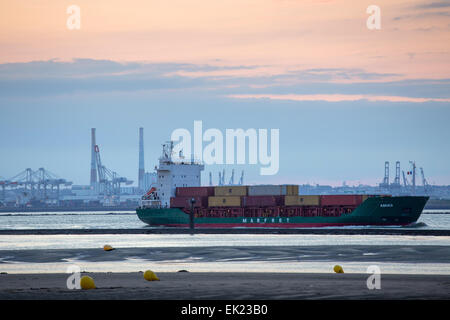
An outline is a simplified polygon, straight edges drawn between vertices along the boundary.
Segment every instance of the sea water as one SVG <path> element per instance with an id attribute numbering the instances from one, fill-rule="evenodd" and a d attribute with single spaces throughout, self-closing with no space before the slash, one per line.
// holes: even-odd
<path id="1" fill-rule="evenodd" d="M 75 212 L 26 212 L 0 213 L 0 229 L 7 230 L 40 229 L 126 229 L 149 228 L 146 224 L 139 220 L 134 211 L 88 212 Z M 425 210 L 417 222 L 417 223 L 409 227 L 398 227 L 403 229 L 408 228 L 433 229 L 436 230 L 450 230 L 450 210 Z M 357 227 L 343 227 L 346 228 L 367 228 L 367 226 Z M 396 228 L 394 225 L 386 228 Z"/>

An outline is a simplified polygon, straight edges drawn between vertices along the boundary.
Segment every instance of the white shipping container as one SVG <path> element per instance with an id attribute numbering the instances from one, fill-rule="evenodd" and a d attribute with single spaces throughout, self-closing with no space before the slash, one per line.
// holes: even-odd
<path id="1" fill-rule="evenodd" d="M 286 193 L 286 186 L 274 185 L 257 185 L 255 186 L 249 186 L 248 189 L 248 194 L 249 196 L 253 196 L 280 195 L 285 195 Z"/>
<path id="2" fill-rule="evenodd" d="M 248 195 L 251 196 L 266 196 L 271 195 L 275 196 L 286 195 L 298 195 L 298 185 L 256 185 L 254 186 L 249 186 L 248 189 Z"/>

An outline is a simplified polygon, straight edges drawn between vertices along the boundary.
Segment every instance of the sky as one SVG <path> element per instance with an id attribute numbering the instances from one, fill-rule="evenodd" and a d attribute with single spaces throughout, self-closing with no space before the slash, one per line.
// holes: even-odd
<path id="1" fill-rule="evenodd" d="M 208 183 L 207 175 L 211 170 L 216 184 L 218 171 L 225 168 L 228 180 L 232 169 L 236 170 L 236 180 L 244 169 L 246 183 L 270 183 L 371 184 L 382 182 L 385 161 L 391 162 L 391 177 L 395 172 L 395 161 L 401 161 L 403 171 L 409 170 L 409 160 L 415 160 L 418 167 L 423 167 L 429 183 L 450 185 L 450 1 L 386 1 L 308 0 L 170 1 L 2 0 L 0 7 L 0 177 L 9 178 L 29 167 L 35 170 L 42 167 L 77 184 L 88 184 L 90 175 L 90 128 L 96 128 L 103 163 L 109 168 L 137 182 L 138 150 L 138 127 L 144 127 L 146 171 L 151 171 L 157 163 L 161 147 L 175 129 L 185 128 L 193 132 L 194 120 L 202 120 L 204 128 L 231 129 L 280 129 L 280 166 L 277 175 L 260 176 L 260 165 L 206 166 L 202 183 Z M 381 29 L 369 29 L 367 8 L 373 4 L 380 8 Z M 73 4 L 80 9 L 80 29 L 69 29 L 73 13 L 66 10 Z"/>

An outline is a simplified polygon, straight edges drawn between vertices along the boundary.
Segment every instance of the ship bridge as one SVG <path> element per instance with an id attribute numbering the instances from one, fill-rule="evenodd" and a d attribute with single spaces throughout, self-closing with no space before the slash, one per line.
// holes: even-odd
<path id="1" fill-rule="evenodd" d="M 173 140 L 163 144 L 163 149 L 161 157 L 159 159 L 159 167 L 156 168 L 157 174 L 157 195 L 161 202 L 161 207 L 170 207 L 170 198 L 175 196 L 176 187 L 194 187 L 201 186 L 201 171 L 204 170 L 204 164 L 192 158 L 185 161 L 181 154 L 176 161 L 173 158 Z"/>

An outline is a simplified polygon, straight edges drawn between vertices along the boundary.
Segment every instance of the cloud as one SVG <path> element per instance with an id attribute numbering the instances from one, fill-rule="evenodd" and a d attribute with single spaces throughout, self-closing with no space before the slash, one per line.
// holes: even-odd
<path id="1" fill-rule="evenodd" d="M 437 102 L 450 102 L 450 98 L 420 98 L 400 96 L 364 95 L 328 94 L 307 95 L 291 94 L 280 95 L 270 94 L 237 94 L 235 95 L 230 95 L 227 97 L 238 99 L 262 99 L 279 100 L 302 101 L 317 101 L 336 102 L 353 101 L 366 100 L 372 102 L 403 102 L 414 103 Z"/>
<path id="2" fill-rule="evenodd" d="M 434 80 L 425 79 L 409 80 L 399 80 L 403 75 L 395 73 L 383 73 L 371 72 L 357 68 L 286 68 L 268 65 L 225 65 L 220 61 L 215 64 L 128 62 L 127 63 L 107 60 L 76 59 L 72 61 L 59 61 L 55 60 L 0 64 L 0 95 L 4 98 L 30 98 L 44 96 L 55 96 L 79 94 L 127 93 L 168 90 L 173 91 L 187 91 L 211 95 L 218 97 L 246 95 L 270 95 L 274 99 L 295 93 L 298 99 L 325 97 L 324 101 L 333 101 L 339 95 L 346 101 L 354 101 L 356 97 L 364 96 L 367 100 L 376 99 L 371 97 L 383 97 L 387 101 L 399 101 L 391 97 L 413 98 L 408 102 L 420 102 L 422 98 L 437 102 L 450 97 L 450 79 Z M 415 53 L 409 53 L 411 58 Z"/>
<path id="3" fill-rule="evenodd" d="M 432 12 L 422 12 L 415 14 L 408 14 L 394 17 L 393 20 L 395 21 L 404 20 L 409 19 L 407 20 L 416 19 L 421 19 L 431 17 L 446 17 L 450 16 L 450 12 L 444 11 L 434 11 Z"/>
<path id="4" fill-rule="evenodd" d="M 445 8 L 450 7 L 450 1 L 439 1 L 437 2 L 430 2 L 432 3 L 427 2 L 419 5 L 417 5 L 414 7 L 421 9 L 430 9 L 441 8 Z"/>
<path id="5" fill-rule="evenodd" d="M 409 10 L 411 12 L 406 14 L 393 17 L 393 20 L 396 21 L 408 19 L 420 19 L 434 17 L 446 17 L 450 16 L 450 12 L 446 9 L 450 7 L 450 1 L 440 1 L 436 2 L 428 3 L 428 2 L 412 6 L 410 6 L 405 10 Z"/>

